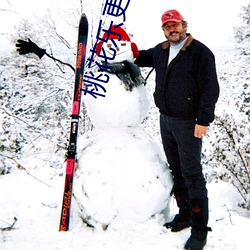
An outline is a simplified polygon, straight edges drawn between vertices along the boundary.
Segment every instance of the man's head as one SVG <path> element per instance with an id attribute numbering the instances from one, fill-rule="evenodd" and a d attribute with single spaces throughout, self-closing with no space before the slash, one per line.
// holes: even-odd
<path id="1" fill-rule="evenodd" d="M 186 38 L 187 23 L 184 19 L 182 15 L 176 10 L 172 9 L 174 10 L 169 10 L 165 12 L 164 13 L 162 16 L 161 21 L 162 19 L 162 28 L 166 37 L 170 42 L 170 43 L 174 45 L 179 43 Z"/>

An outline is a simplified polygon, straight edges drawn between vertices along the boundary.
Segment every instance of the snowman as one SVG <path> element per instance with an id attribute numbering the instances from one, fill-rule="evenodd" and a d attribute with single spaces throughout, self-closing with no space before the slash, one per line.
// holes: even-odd
<path id="1" fill-rule="evenodd" d="M 111 34 L 107 43 L 101 42 L 97 43 L 97 55 L 105 51 L 106 55 L 115 50 L 116 54 L 113 60 L 107 61 L 111 69 L 105 70 L 109 80 L 104 86 L 106 90 L 105 97 L 94 98 L 90 95 L 84 96 L 88 114 L 92 122 L 94 129 L 79 137 L 78 142 L 78 165 L 74 180 L 74 195 L 80 208 L 80 216 L 84 222 L 95 227 L 99 225 L 103 227 L 122 228 L 145 222 L 153 217 L 157 218 L 168 206 L 172 184 L 172 178 L 163 154 L 156 143 L 140 125 L 149 110 L 149 97 L 138 67 L 133 63 L 139 52 L 135 43 L 131 42 L 129 37 L 123 27 L 111 28 L 121 36 Z M 103 38 L 107 38 L 108 34 L 104 33 Z"/>

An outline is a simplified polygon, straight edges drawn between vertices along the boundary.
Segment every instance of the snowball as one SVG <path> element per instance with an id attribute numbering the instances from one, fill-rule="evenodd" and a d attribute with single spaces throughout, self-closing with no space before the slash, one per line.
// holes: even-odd
<path id="1" fill-rule="evenodd" d="M 80 140 L 85 142 L 79 151 L 79 158 L 74 187 L 74 192 L 84 209 L 84 214 L 91 218 L 91 222 L 99 223 L 103 225 L 112 225 L 118 227 L 123 227 L 131 224 L 144 222 L 153 216 L 159 213 L 166 208 L 169 200 L 172 187 L 172 178 L 163 156 L 157 145 L 142 128 L 138 127 L 133 128 L 115 129 L 96 129 Z"/>

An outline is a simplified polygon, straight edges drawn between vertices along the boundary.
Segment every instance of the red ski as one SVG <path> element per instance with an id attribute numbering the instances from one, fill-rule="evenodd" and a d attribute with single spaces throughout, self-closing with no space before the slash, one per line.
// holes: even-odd
<path id="1" fill-rule="evenodd" d="M 70 138 L 67 152 L 66 169 L 66 173 L 64 189 L 63 198 L 59 231 L 67 231 L 69 228 L 70 211 L 72 192 L 73 180 L 73 176 L 75 168 L 77 161 L 76 157 L 77 139 L 79 118 L 81 99 L 81 91 L 83 83 L 83 75 L 85 64 L 86 55 L 86 51 L 88 32 L 88 21 L 86 15 L 82 14 L 79 24 L 77 54 L 76 62 L 75 81 L 73 101 L 71 120 Z"/>

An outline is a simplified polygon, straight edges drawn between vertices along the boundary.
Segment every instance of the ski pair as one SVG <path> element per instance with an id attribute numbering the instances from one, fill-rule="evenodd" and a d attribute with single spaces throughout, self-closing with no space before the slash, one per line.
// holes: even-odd
<path id="1" fill-rule="evenodd" d="M 64 188 L 61 216 L 60 220 L 59 231 L 67 231 L 69 227 L 70 211 L 71 199 L 72 195 L 73 177 L 74 172 L 77 161 L 76 156 L 78 128 L 79 120 L 80 107 L 81 103 L 81 91 L 83 83 L 83 75 L 85 64 L 88 33 L 88 21 L 86 15 L 82 14 L 80 19 L 78 32 L 77 55 L 76 59 L 75 80 L 73 101 L 72 110 L 71 121 L 70 136 L 69 143 L 67 151 L 66 168 L 66 172 Z"/>

